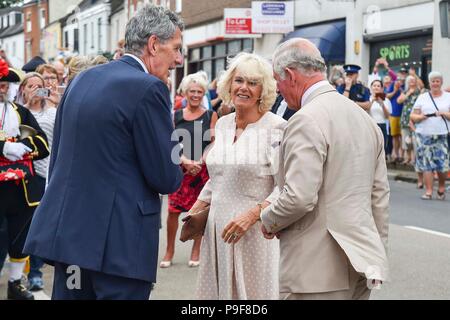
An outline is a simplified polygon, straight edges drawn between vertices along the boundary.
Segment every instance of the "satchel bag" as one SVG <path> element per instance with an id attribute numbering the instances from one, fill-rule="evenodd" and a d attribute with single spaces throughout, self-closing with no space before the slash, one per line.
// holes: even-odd
<path id="1" fill-rule="evenodd" d="M 185 242 L 189 240 L 193 240 L 196 238 L 201 237 L 204 233 L 209 213 L 210 206 L 207 207 L 195 213 L 187 215 L 186 217 L 182 219 L 184 223 L 181 230 L 180 241 Z"/>

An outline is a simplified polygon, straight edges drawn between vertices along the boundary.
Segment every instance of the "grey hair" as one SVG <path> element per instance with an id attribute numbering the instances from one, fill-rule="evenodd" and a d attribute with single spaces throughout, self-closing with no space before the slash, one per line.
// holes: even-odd
<path id="1" fill-rule="evenodd" d="M 443 80 L 443 76 L 442 73 L 441 73 L 437 71 L 433 71 L 428 74 L 428 80 L 430 81 L 435 78 L 441 78 L 439 79 Z"/>
<path id="2" fill-rule="evenodd" d="M 316 54 L 302 50 L 297 44 L 296 39 L 290 39 L 279 46 L 275 51 L 273 55 L 273 68 L 275 73 L 283 80 L 285 79 L 285 69 L 290 68 L 295 69 L 307 76 L 310 76 L 314 73 L 321 72 L 319 73 L 325 74 L 327 69 L 325 62 L 320 53 Z"/>
<path id="3" fill-rule="evenodd" d="M 143 53 L 143 49 L 147 44 L 150 37 L 154 35 L 164 43 L 165 42 L 172 38 L 177 28 L 184 31 L 184 24 L 181 18 L 173 12 L 163 7 L 149 4 L 145 6 L 127 23 L 125 37 L 125 49 L 126 53 L 130 53 L 140 57 Z"/>

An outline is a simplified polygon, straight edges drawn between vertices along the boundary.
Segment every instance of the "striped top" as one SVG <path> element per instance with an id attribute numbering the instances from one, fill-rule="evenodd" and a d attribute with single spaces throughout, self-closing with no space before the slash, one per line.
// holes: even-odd
<path id="1" fill-rule="evenodd" d="M 48 140 L 49 148 L 51 151 L 53 137 L 53 133 L 56 115 L 57 109 L 52 107 L 50 107 L 38 112 L 30 110 L 33 115 L 36 119 L 39 125 L 46 135 Z M 44 159 L 36 161 L 34 161 L 34 167 L 37 174 L 43 178 L 47 179 L 48 168 L 50 160 L 50 155 Z"/>

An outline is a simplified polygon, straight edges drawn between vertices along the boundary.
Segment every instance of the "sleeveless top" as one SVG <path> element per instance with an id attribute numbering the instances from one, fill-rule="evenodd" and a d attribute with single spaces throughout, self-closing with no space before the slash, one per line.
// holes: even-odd
<path id="1" fill-rule="evenodd" d="M 210 128 L 211 124 L 211 119 L 213 114 L 213 110 L 207 110 L 197 119 L 189 121 L 184 119 L 183 114 L 183 109 L 175 111 L 174 118 L 175 129 L 179 137 L 179 141 L 182 145 L 182 152 L 185 157 L 191 160 L 198 161 L 200 160 L 206 148 L 211 142 Z"/>

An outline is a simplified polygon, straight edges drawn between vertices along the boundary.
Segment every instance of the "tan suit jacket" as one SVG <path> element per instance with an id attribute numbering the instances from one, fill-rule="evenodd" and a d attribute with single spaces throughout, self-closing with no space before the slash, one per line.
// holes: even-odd
<path id="1" fill-rule="evenodd" d="M 388 232 L 389 185 L 388 183 L 382 132 L 368 114 L 353 102 L 336 92 L 332 87 L 327 85 L 319 88 L 310 95 L 304 105 L 288 122 L 280 150 L 280 167 L 278 180 L 281 191 L 279 198 L 261 213 L 261 218 L 267 230 L 274 233 L 280 232 L 281 257 L 280 262 L 280 292 L 305 293 L 326 292 L 349 289 L 349 281 L 350 263 L 356 271 L 367 278 L 374 278 L 386 281 L 388 276 L 388 263 L 386 251 Z"/>

